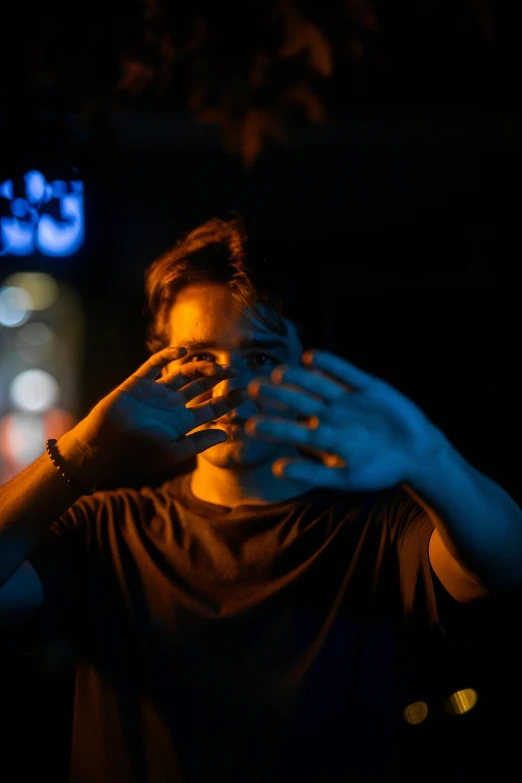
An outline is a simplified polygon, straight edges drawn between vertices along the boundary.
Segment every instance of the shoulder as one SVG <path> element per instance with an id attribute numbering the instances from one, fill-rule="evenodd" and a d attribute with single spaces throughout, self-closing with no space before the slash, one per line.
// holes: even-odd
<path id="1" fill-rule="evenodd" d="M 124 487 L 119 489 L 99 490 L 90 496 L 82 496 L 57 519 L 53 526 L 57 532 L 62 527 L 87 527 L 106 524 L 115 521 L 121 523 L 125 520 L 138 520 L 145 518 L 167 502 L 168 494 L 158 489 L 147 487 L 136 489 Z"/>

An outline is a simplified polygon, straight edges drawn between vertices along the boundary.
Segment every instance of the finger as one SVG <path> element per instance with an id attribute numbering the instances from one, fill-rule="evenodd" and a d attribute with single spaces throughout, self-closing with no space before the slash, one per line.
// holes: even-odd
<path id="1" fill-rule="evenodd" d="M 276 384 L 281 384 L 284 382 L 285 387 L 291 384 L 314 394 L 329 402 L 337 401 L 347 393 L 348 389 L 332 379 L 313 371 L 297 366 L 280 365 L 271 372 L 271 380 Z"/>
<path id="2" fill-rule="evenodd" d="M 200 404 L 187 409 L 192 412 L 194 424 L 190 429 L 197 427 L 221 417 L 240 405 L 248 399 L 245 389 L 243 387 L 234 389 L 224 395 L 215 398 L 210 402 Z"/>
<path id="3" fill-rule="evenodd" d="M 235 377 L 236 372 L 232 367 L 225 368 L 214 362 L 203 362 L 182 366 L 184 367 L 176 369 L 175 373 L 166 374 L 155 382 L 164 385 L 173 391 L 186 390 L 195 381 L 201 382 L 201 394 L 205 391 L 221 381 Z M 186 399 L 192 399 L 195 395 L 191 395 Z"/>
<path id="4" fill-rule="evenodd" d="M 328 467 L 333 467 L 337 468 L 346 467 L 346 461 L 336 454 L 308 446 L 298 446 L 297 451 L 309 462 L 325 465 Z"/>
<path id="5" fill-rule="evenodd" d="M 320 400 L 305 393 L 300 389 L 293 388 L 287 385 L 281 386 L 274 386 L 267 381 L 255 380 L 247 386 L 247 392 L 252 399 L 268 400 L 283 403 L 284 406 L 306 416 L 317 416 L 324 415 L 325 411 L 325 404 Z"/>
<path id="6" fill-rule="evenodd" d="M 245 423 L 245 431 L 250 435 L 260 437 L 266 436 L 297 445 L 304 445 L 327 451 L 336 451 L 337 431 L 325 423 L 318 427 L 318 420 L 313 420 L 307 424 L 302 424 L 276 417 L 252 416 Z"/>
<path id="7" fill-rule="evenodd" d="M 178 390 L 178 393 L 182 398 L 185 404 L 191 402 L 202 395 L 206 395 L 200 402 L 206 401 L 212 397 L 211 390 L 224 379 L 221 377 L 212 377 L 210 378 L 200 378 L 190 383 Z"/>
<path id="8" fill-rule="evenodd" d="M 274 475 L 280 478 L 288 478 L 305 484 L 345 490 L 349 484 L 345 471 L 341 471 L 335 468 L 329 467 L 306 460 L 287 458 L 282 458 L 275 461 L 272 466 L 272 471 Z"/>
<path id="9" fill-rule="evenodd" d="M 311 368 L 316 368 L 326 372 L 357 390 L 364 390 L 369 388 L 379 381 L 379 379 L 365 372 L 344 359 L 329 352 L 323 351 L 310 350 L 303 352 L 302 359 L 304 365 Z"/>
<path id="10" fill-rule="evenodd" d="M 181 347 L 170 346 L 154 354 L 143 364 L 137 369 L 133 375 L 140 378 L 155 379 L 163 367 L 176 360 L 184 356 L 187 352 L 185 348 Z"/>
<path id="11" fill-rule="evenodd" d="M 226 442 L 227 438 L 226 433 L 221 430 L 202 430 L 184 437 L 176 441 L 176 457 L 183 460 L 190 458 L 205 450 L 221 443 Z"/>

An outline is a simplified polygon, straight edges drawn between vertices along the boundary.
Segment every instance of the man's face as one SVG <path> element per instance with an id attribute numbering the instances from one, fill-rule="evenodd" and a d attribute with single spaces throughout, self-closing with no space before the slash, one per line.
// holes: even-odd
<path id="1" fill-rule="evenodd" d="M 250 323 L 243 318 L 227 287 L 222 284 L 199 284 L 186 287 L 178 295 L 169 315 L 170 333 L 170 344 L 187 347 L 187 355 L 168 366 L 170 370 L 187 363 L 207 361 L 234 368 L 237 375 L 216 385 L 213 389 L 194 400 L 189 406 L 207 401 L 237 387 L 245 387 L 255 378 L 268 377 L 277 364 L 300 364 L 303 349 L 298 338 L 295 325 L 287 320 L 288 333 L 285 337 L 268 331 L 258 322 Z M 198 459 L 204 459 L 216 467 L 241 469 L 258 467 L 288 453 L 288 447 L 278 443 L 252 439 L 245 434 L 243 425 L 248 418 L 258 413 L 295 418 L 294 414 L 268 404 L 248 399 L 227 415 L 196 428 L 193 432 L 204 429 L 221 429 L 227 432 L 228 440 L 206 450 L 198 455 Z"/>

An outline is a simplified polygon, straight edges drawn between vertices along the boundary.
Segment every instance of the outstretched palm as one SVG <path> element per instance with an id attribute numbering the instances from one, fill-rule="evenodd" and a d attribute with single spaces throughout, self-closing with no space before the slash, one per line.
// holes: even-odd
<path id="1" fill-rule="evenodd" d="M 77 437 L 88 453 L 94 451 L 104 459 L 110 472 L 153 470 L 166 469 L 226 439 L 226 434 L 219 430 L 191 431 L 203 424 L 219 418 L 244 401 L 245 391 L 238 388 L 212 400 L 191 406 L 187 405 L 225 379 L 232 377 L 233 371 L 224 369 L 219 365 L 209 362 L 188 364 L 157 377 L 162 369 L 184 355 L 184 349 L 171 347 L 154 354 L 132 375 L 98 403 L 89 414 L 75 429 Z"/>

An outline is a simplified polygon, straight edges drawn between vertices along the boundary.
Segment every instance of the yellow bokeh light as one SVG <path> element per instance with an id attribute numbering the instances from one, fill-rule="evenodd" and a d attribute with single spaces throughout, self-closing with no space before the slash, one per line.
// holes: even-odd
<path id="1" fill-rule="evenodd" d="M 478 695 L 476 691 L 472 689 L 463 689 L 451 694 L 445 703 L 444 707 L 447 712 L 454 715 L 465 714 L 475 707 L 478 700 Z"/>
<path id="2" fill-rule="evenodd" d="M 23 272 L 10 275 L 6 280 L 4 285 L 11 286 L 15 286 L 24 289 L 31 299 L 31 309 L 34 311 L 46 310 L 52 306 L 56 300 L 58 295 L 58 286 L 54 278 L 44 273 Z"/>
<path id="3" fill-rule="evenodd" d="M 428 707 L 426 703 L 422 701 L 418 701 L 409 705 L 404 709 L 402 714 L 404 719 L 410 724 L 414 725 L 422 723 L 426 718 L 428 714 Z"/>

